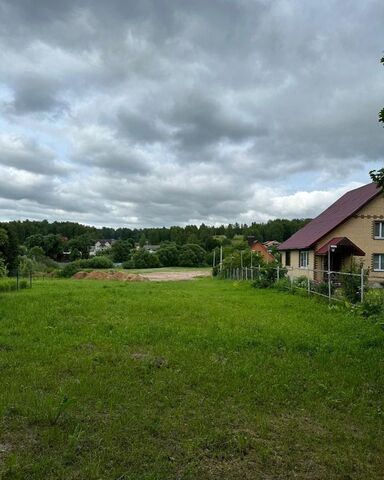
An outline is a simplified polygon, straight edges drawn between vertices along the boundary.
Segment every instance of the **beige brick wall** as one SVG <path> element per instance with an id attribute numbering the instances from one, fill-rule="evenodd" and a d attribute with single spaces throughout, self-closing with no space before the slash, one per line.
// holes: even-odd
<path id="1" fill-rule="evenodd" d="M 291 253 L 290 263 L 290 267 L 287 267 L 288 271 L 288 276 L 295 278 L 302 276 L 309 276 L 313 280 L 314 259 L 314 251 L 309 249 L 309 262 L 308 269 L 299 267 L 299 250 L 292 250 Z M 285 266 L 286 264 L 285 256 L 286 252 L 285 251 L 282 257 L 282 265 Z"/>
<path id="2" fill-rule="evenodd" d="M 363 257 L 355 257 L 358 262 L 362 260 L 365 268 L 370 268 L 370 280 L 374 282 L 380 282 L 384 281 L 384 272 L 376 272 L 372 271 L 372 258 L 373 254 L 384 253 L 384 240 L 373 239 L 373 225 L 375 221 L 384 221 L 384 195 L 379 195 L 360 210 L 352 217 L 326 235 L 315 245 L 315 251 L 325 244 L 334 237 L 347 237 L 367 254 Z M 296 277 L 307 274 L 306 270 L 299 268 L 299 250 L 291 250 L 291 267 L 287 267 L 289 276 Z M 318 256 L 314 257 L 314 250 L 311 250 L 309 257 L 309 269 L 323 269 L 323 259 Z M 282 263 L 285 267 L 285 251 L 282 257 Z M 311 278 L 314 276 L 311 271 Z"/>
<path id="3" fill-rule="evenodd" d="M 319 241 L 316 246 L 316 250 L 326 243 L 334 237 L 347 237 L 367 254 L 363 257 L 356 257 L 357 262 L 362 260 L 365 268 L 370 268 L 372 271 L 372 255 L 375 253 L 384 253 L 384 240 L 373 239 L 373 223 L 376 221 L 384 221 L 384 195 L 379 195 L 360 210 L 356 214 L 341 225 L 337 227 Z M 384 281 L 384 272 L 376 272 L 370 271 L 370 280 Z"/>

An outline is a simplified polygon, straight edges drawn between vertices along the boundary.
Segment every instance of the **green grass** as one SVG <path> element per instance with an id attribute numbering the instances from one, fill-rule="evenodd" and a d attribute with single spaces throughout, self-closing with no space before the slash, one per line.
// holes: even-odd
<path id="1" fill-rule="evenodd" d="M 2 480 L 59 479 L 74 480 L 253 479 L 382 479 L 384 470 L 383 416 L 384 412 L 384 333 L 379 327 L 314 300 L 277 292 L 254 290 L 249 285 L 209 279 L 186 282 L 154 283 L 135 283 L 59 280 L 35 282 L 34 289 L 0 294 L 0 370 L 1 374 L 0 415 L 0 476 Z"/>

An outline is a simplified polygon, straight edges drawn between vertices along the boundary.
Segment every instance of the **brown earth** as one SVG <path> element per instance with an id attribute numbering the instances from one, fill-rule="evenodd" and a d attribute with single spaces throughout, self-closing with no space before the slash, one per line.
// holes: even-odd
<path id="1" fill-rule="evenodd" d="M 205 271 L 187 271 L 165 272 L 154 272 L 145 274 L 144 276 L 151 281 L 173 281 L 190 280 L 195 278 L 204 277 L 210 277 L 212 274 L 210 270 Z"/>
<path id="2" fill-rule="evenodd" d="M 118 271 L 117 272 L 111 271 L 104 272 L 102 271 L 97 271 L 87 272 L 81 271 L 74 274 L 72 278 L 80 280 L 84 279 L 99 280 L 111 280 L 129 282 L 154 281 L 173 281 L 190 280 L 195 278 L 212 276 L 210 271 L 188 271 L 166 272 L 154 272 L 145 274 L 145 275 L 129 273 Z"/>
<path id="3" fill-rule="evenodd" d="M 105 272 L 98 271 L 86 272 L 81 271 L 74 274 L 72 278 L 80 280 L 84 279 L 91 280 L 103 280 L 112 281 L 110 280 L 129 282 L 136 282 L 147 281 L 147 279 L 141 275 L 122 272 L 115 272 L 111 271 Z"/>

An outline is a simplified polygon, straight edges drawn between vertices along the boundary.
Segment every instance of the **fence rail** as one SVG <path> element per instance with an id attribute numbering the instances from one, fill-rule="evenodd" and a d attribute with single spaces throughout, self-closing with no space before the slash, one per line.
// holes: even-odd
<path id="1" fill-rule="evenodd" d="M 327 298 L 330 301 L 345 301 L 340 292 L 349 288 L 349 296 L 355 300 L 362 302 L 364 299 L 364 293 L 368 284 L 366 272 L 362 269 L 359 273 L 354 273 L 330 271 L 317 269 L 303 269 L 301 276 L 293 276 L 293 269 L 277 267 L 271 268 L 264 268 L 260 266 L 254 267 L 245 267 L 227 268 L 223 269 L 218 272 L 218 277 L 222 279 L 228 279 L 240 281 L 251 281 L 260 280 L 268 276 L 268 280 L 273 284 L 284 278 L 288 279 L 286 287 L 288 290 L 299 289 L 305 291 L 310 295 L 312 294 Z"/>

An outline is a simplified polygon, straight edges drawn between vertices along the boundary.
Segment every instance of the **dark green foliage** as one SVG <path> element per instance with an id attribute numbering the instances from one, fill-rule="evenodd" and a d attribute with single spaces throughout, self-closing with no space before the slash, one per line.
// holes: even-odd
<path id="1" fill-rule="evenodd" d="M 131 254 L 131 250 L 135 247 L 131 240 L 117 240 L 112 246 L 110 253 L 114 262 L 124 262 L 130 259 Z"/>
<path id="2" fill-rule="evenodd" d="M 375 317 L 384 321 L 384 289 L 372 289 L 365 293 L 364 300 L 361 305 L 361 310 L 360 308 L 361 314 L 365 317 Z"/>
<path id="3" fill-rule="evenodd" d="M 45 220 L 41 221 L 16 221 L 0 224 L 4 229 L 6 225 L 12 229 L 16 237 L 16 244 L 25 243 L 26 239 L 34 235 L 46 236 L 50 234 L 58 235 L 70 244 L 71 248 L 77 248 L 87 255 L 90 246 L 98 239 L 108 238 L 119 240 L 130 240 L 134 243 L 139 243 L 140 239 L 151 244 L 160 244 L 167 241 L 182 245 L 190 242 L 190 238 L 210 251 L 219 243 L 223 245 L 228 244 L 235 235 L 254 236 L 256 240 L 263 241 L 274 239 L 280 241 L 285 240 L 307 223 L 310 219 L 295 219 L 291 220 L 281 219 L 275 219 L 266 223 L 238 224 L 230 224 L 226 226 L 190 225 L 183 227 L 178 226 L 155 228 L 130 229 L 125 227 L 116 229 L 104 227 L 100 229 L 71 222 L 49 222 Z M 91 239 L 90 243 L 83 240 L 87 238 Z M 215 238 L 222 235 L 221 239 Z M 82 247 L 78 248 L 81 242 Z"/>
<path id="4" fill-rule="evenodd" d="M 277 265 L 273 264 L 267 264 L 266 266 L 260 269 L 260 271 L 256 270 L 255 272 L 256 278 L 251 285 L 255 288 L 268 288 L 273 286 L 277 280 Z M 279 267 L 279 279 L 281 280 L 285 278 L 287 270 Z"/>
<path id="5" fill-rule="evenodd" d="M 72 262 L 66 265 L 59 271 L 58 275 L 62 277 L 68 278 L 72 276 L 79 271 L 83 269 L 106 269 L 113 268 L 113 263 L 111 259 L 107 257 L 103 256 L 96 256 L 89 259 L 83 259 Z"/>
<path id="6" fill-rule="evenodd" d="M 198 245 L 194 244 L 186 244 L 181 247 L 178 260 L 178 264 L 181 266 L 190 267 L 201 266 L 205 265 L 205 260 L 206 252 L 203 248 Z"/>
<path id="7" fill-rule="evenodd" d="M 80 271 L 82 267 L 80 266 L 78 261 L 77 261 L 66 264 L 58 273 L 59 277 L 69 278 L 71 277 L 79 271 Z"/>
<path id="8" fill-rule="evenodd" d="M 176 244 L 172 243 L 162 244 L 161 246 L 157 253 L 159 259 L 162 266 L 176 266 L 178 265 L 179 257 L 179 249 Z"/>
<path id="9" fill-rule="evenodd" d="M 132 259 L 128 260 L 127 261 L 122 263 L 122 268 L 126 269 L 130 269 L 134 268 L 134 264 Z"/>
<path id="10" fill-rule="evenodd" d="M 322 295 L 328 296 L 329 294 L 329 287 L 328 282 L 311 282 L 311 290 L 315 292 L 319 293 Z M 335 288 L 332 282 L 331 284 L 331 295 L 333 295 Z"/>
<path id="11" fill-rule="evenodd" d="M 341 289 L 346 300 L 353 304 L 358 303 L 361 298 L 361 276 L 358 274 L 361 274 L 361 268 L 354 261 L 351 266 L 351 267 L 343 269 L 341 272 L 355 274 L 353 275 L 341 275 Z M 365 275 L 364 284 L 367 285 L 367 275 Z"/>
<path id="12" fill-rule="evenodd" d="M 80 260 L 79 263 L 83 268 L 87 268 L 104 269 L 113 268 L 113 263 L 111 259 L 105 256 L 95 256 L 91 258 L 84 260 Z"/>
<path id="13" fill-rule="evenodd" d="M 373 182 L 377 183 L 378 187 L 379 185 L 384 192 L 384 168 L 382 168 L 378 170 L 373 170 L 369 172 L 371 178 Z"/>
<path id="14" fill-rule="evenodd" d="M 80 252 L 83 259 L 87 259 L 89 255 L 90 248 L 95 242 L 95 237 L 87 233 L 82 235 L 81 235 L 72 239 L 68 242 L 68 248 L 71 250 L 75 248 Z"/>
<path id="15" fill-rule="evenodd" d="M 160 264 L 159 257 L 154 253 L 150 253 L 143 249 L 139 249 L 133 254 L 132 258 L 133 268 L 157 268 L 161 266 Z"/>

